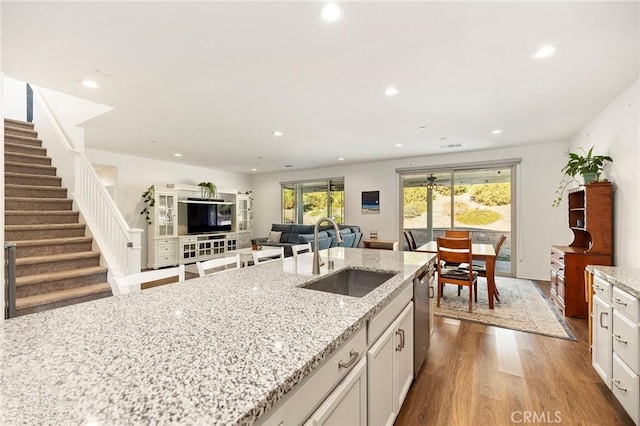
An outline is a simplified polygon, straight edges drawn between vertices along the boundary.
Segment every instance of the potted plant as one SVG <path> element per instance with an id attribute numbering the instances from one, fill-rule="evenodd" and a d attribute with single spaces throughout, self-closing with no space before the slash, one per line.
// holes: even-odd
<path id="1" fill-rule="evenodd" d="M 574 177 L 578 174 L 582 175 L 585 184 L 587 184 L 598 180 L 605 161 L 613 162 L 611 156 L 593 155 L 593 151 L 594 147 L 592 146 L 586 154 L 583 148 L 579 148 L 585 156 L 574 153 L 569 153 L 569 159 L 566 165 L 561 170 L 568 176 Z"/>
<path id="2" fill-rule="evenodd" d="M 217 189 L 216 190 L 216 185 L 211 182 L 201 182 L 197 185 L 201 187 L 201 197 L 204 199 L 212 200 L 211 199 L 215 198 Z"/>
<path id="3" fill-rule="evenodd" d="M 140 213 L 140 215 L 144 215 L 148 225 L 151 225 L 152 223 L 150 216 L 150 212 L 149 208 L 154 206 L 155 202 L 154 195 L 155 197 L 155 188 L 152 184 L 142 195 L 144 205 L 145 205 L 144 209 Z"/>
<path id="4" fill-rule="evenodd" d="M 585 185 L 593 182 L 597 182 L 604 166 L 605 161 L 614 162 L 610 156 L 597 155 L 593 155 L 593 151 L 594 147 L 592 146 L 587 153 L 583 148 L 579 148 L 584 155 L 576 153 L 569 153 L 569 159 L 567 163 L 561 170 L 565 174 L 556 192 L 557 197 L 553 201 L 552 206 L 556 207 L 560 204 L 564 191 L 570 183 L 581 184 L 575 178 L 578 174 L 582 176 Z"/>

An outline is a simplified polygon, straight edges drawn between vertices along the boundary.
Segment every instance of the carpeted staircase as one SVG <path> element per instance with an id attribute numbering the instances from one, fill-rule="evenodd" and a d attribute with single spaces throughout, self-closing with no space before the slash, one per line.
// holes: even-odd
<path id="1" fill-rule="evenodd" d="M 100 265 L 100 253 L 92 250 L 92 238 L 85 236 L 85 225 L 79 223 L 78 212 L 72 211 L 72 200 L 67 198 L 67 189 L 61 187 L 61 178 L 56 176 L 56 168 L 51 166 L 51 159 L 46 156 L 46 152 L 31 123 L 6 119 L 4 124 L 5 142 L 5 242 L 16 242 L 16 308 L 18 316 L 95 299 L 111 296 L 111 290 L 107 280 L 107 269 Z"/>

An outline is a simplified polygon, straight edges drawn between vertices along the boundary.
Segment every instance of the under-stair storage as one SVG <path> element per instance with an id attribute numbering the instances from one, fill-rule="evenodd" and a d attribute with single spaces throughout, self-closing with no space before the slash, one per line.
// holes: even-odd
<path id="1" fill-rule="evenodd" d="M 112 294 L 107 279 L 107 269 L 100 265 L 100 254 L 92 249 L 92 238 L 86 236 L 85 225 L 79 223 L 79 213 L 72 210 L 73 202 L 68 197 L 67 190 L 61 186 L 61 178 L 56 176 L 57 170 L 53 166 L 32 123 L 6 119 L 4 123 L 5 139 L 5 241 L 16 243 L 16 308 L 17 316 L 109 296 Z"/>

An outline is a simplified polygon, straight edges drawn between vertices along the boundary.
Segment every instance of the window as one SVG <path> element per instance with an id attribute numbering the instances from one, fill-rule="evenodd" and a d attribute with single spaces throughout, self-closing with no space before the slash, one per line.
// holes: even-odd
<path id="1" fill-rule="evenodd" d="M 344 224 L 344 178 L 331 178 L 333 179 L 281 183 L 281 195 L 282 223 L 292 223 L 309 225 L 314 224 L 322 217 L 328 217 L 340 224 Z"/>
<path id="2" fill-rule="evenodd" d="M 419 245 L 443 235 L 445 229 L 460 229 L 469 231 L 474 243 L 485 243 L 494 244 L 502 234 L 507 235 L 507 240 L 497 258 L 496 273 L 503 275 L 515 276 L 515 264 L 511 261 L 516 239 L 514 222 L 515 212 L 515 195 L 516 160 L 508 160 L 505 165 L 499 163 L 416 169 L 401 172 L 401 196 L 403 213 L 400 224 L 401 230 L 410 229 Z"/>

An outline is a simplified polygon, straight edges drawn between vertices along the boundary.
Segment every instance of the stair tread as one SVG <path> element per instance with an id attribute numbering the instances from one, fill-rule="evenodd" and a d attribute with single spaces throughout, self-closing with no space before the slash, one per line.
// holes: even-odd
<path id="1" fill-rule="evenodd" d="M 25 297 L 16 299 L 16 308 L 17 310 L 29 308 L 82 297 L 111 291 L 111 286 L 107 283 L 98 283 L 76 288 L 57 291 L 44 294 Z"/>
<path id="2" fill-rule="evenodd" d="M 32 137 L 21 135 L 9 134 L 5 134 L 5 139 L 8 138 L 25 140 L 42 142 L 42 140 L 36 137 Z M 27 130 L 29 129 L 24 129 Z"/>
<path id="3" fill-rule="evenodd" d="M 43 175 L 37 174 L 23 173 L 9 172 L 5 172 L 5 178 L 10 177 L 23 177 L 36 178 L 43 179 L 56 180 L 61 181 L 62 178 L 57 176 L 51 175 Z"/>
<path id="4" fill-rule="evenodd" d="M 55 187 L 40 185 L 31 185 L 17 184 L 13 184 L 5 183 L 5 189 L 7 188 L 18 189 L 37 189 L 48 190 L 55 189 L 60 191 L 67 190 L 67 188 L 61 187 Z"/>
<path id="5" fill-rule="evenodd" d="M 15 241 L 16 246 L 36 246 L 45 245 L 66 244 L 70 244 L 90 242 L 92 241 L 92 237 L 69 237 L 65 238 L 55 238 L 36 240 L 25 240 Z"/>
<path id="6" fill-rule="evenodd" d="M 5 155 L 8 155 L 20 157 L 27 159 L 36 159 L 40 160 L 44 158 L 46 159 L 49 157 L 44 157 L 40 155 L 31 154 L 18 152 L 5 152 Z M 15 164 L 28 164 L 26 163 L 20 163 L 12 162 Z"/>
<path id="7" fill-rule="evenodd" d="M 45 216 L 58 215 L 62 216 L 75 215 L 79 215 L 78 211 L 66 210 L 39 211 L 33 211 L 11 210 L 5 210 L 5 215 L 22 216 L 31 216 L 38 215 Z"/>
<path id="8" fill-rule="evenodd" d="M 94 251 L 86 251 L 82 252 L 77 252 L 38 256 L 26 257 L 16 259 L 16 266 L 29 265 L 35 264 L 56 262 L 66 260 L 74 260 L 99 257 L 101 253 Z"/>
<path id="9" fill-rule="evenodd" d="M 28 164 L 16 162 L 9 161 L 5 161 L 5 168 L 7 165 L 11 166 L 26 167 L 42 169 L 56 169 L 56 167 L 54 166 L 49 165 L 33 164 Z"/>
<path id="10" fill-rule="evenodd" d="M 66 223 L 61 224 L 44 224 L 22 225 L 5 225 L 5 230 L 15 231 L 20 230 L 35 230 L 42 229 L 42 230 L 55 228 L 56 229 L 71 229 L 84 228 L 86 224 Z"/>
<path id="11" fill-rule="evenodd" d="M 5 146 L 7 146 L 19 148 L 25 148 L 30 149 L 35 151 L 46 152 L 46 148 L 39 146 L 28 145 L 12 142 L 6 141 L 5 139 Z M 21 137 L 18 135 L 5 135 L 5 137 L 9 136 L 10 137 Z M 31 139 L 40 141 L 39 140 L 39 139 L 34 138 L 22 137 L 25 139 Z"/>
<path id="12" fill-rule="evenodd" d="M 107 272 L 107 267 L 95 266 L 93 267 L 84 268 L 48 273 L 31 275 L 20 277 L 16 277 L 16 286 L 30 285 L 43 282 L 58 281 L 63 279 L 74 278 L 98 274 Z"/>
<path id="13" fill-rule="evenodd" d="M 62 198 L 49 198 L 29 197 L 5 197 L 5 202 L 8 201 L 24 201 L 28 200 L 36 202 L 56 202 L 67 201 L 71 201 L 73 200 Z"/>
<path id="14" fill-rule="evenodd" d="M 5 127 L 8 124 L 16 124 L 26 126 L 28 126 L 32 128 L 34 127 L 34 123 L 10 118 L 4 118 Z"/>
<path id="15" fill-rule="evenodd" d="M 5 131 L 8 130 L 15 130 L 29 132 L 37 132 L 32 128 L 27 128 L 16 126 L 11 125 L 11 123 L 5 123 L 4 127 Z"/>

